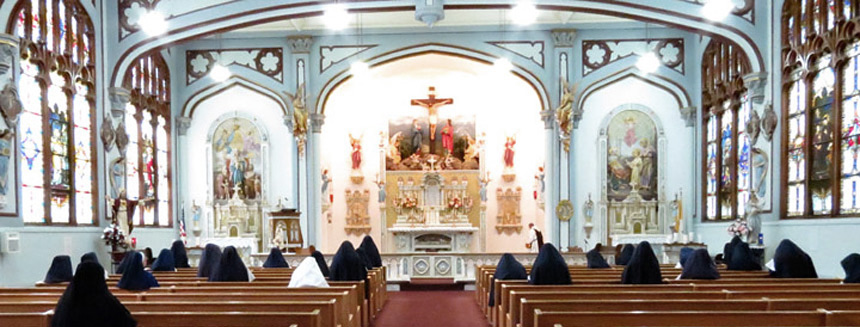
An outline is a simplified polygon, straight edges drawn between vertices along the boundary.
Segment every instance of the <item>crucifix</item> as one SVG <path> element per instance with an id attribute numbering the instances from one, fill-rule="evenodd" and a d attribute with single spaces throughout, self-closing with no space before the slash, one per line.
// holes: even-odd
<path id="1" fill-rule="evenodd" d="M 437 109 L 445 105 L 453 104 L 453 99 L 449 98 L 436 98 L 435 86 L 429 86 L 428 99 L 411 99 L 411 105 L 416 106 L 420 106 L 428 110 L 428 114 L 430 139 L 430 153 L 435 153 L 435 139 L 437 120 Z"/>

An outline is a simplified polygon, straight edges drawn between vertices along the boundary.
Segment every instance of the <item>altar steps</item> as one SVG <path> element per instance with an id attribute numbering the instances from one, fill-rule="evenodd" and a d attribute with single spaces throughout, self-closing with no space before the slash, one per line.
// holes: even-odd
<path id="1" fill-rule="evenodd" d="M 411 281 L 400 284 L 400 291 L 461 291 L 465 289 L 466 282 L 455 282 L 453 278 L 413 278 Z"/>

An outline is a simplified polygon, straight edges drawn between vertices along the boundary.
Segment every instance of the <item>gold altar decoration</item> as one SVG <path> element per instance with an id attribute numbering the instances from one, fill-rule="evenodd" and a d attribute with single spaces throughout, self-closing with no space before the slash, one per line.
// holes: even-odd
<path id="1" fill-rule="evenodd" d="M 522 187 L 516 187 L 516 189 L 509 188 L 505 189 L 501 188 L 497 188 L 497 195 L 498 209 L 496 229 L 499 234 L 503 232 L 510 233 L 515 232 L 520 233 L 522 229 L 522 215 L 520 211 L 520 203 L 522 192 Z"/>
<path id="2" fill-rule="evenodd" d="M 572 217 L 574 213 L 574 209 L 572 204 L 570 200 L 564 199 L 559 202 L 556 208 L 556 212 L 557 218 L 561 221 L 569 221 Z"/>
<path id="3" fill-rule="evenodd" d="M 349 236 L 351 234 L 360 235 L 368 234 L 371 230 L 369 211 L 368 206 L 369 206 L 370 194 L 369 190 L 366 189 L 362 190 L 345 190 L 347 208 L 346 217 L 346 223 L 345 230 Z"/>
<path id="4" fill-rule="evenodd" d="M 447 193 L 440 199 L 439 205 L 445 208 L 439 212 L 443 215 L 440 220 L 443 224 L 446 220 L 445 215 L 456 212 L 457 215 L 465 215 L 472 226 L 480 226 L 480 211 L 478 206 L 473 204 L 480 203 L 480 194 L 479 171 L 459 170 L 442 170 L 440 171 L 388 171 L 385 175 L 385 182 L 384 186 L 387 196 L 385 200 L 386 220 L 387 227 L 393 227 L 397 221 L 398 216 L 408 215 L 409 222 L 418 225 L 425 224 L 425 214 L 422 191 L 418 189 L 427 174 L 438 174 L 443 181 L 442 191 L 454 190 L 451 185 L 454 181 L 466 187 L 456 191 L 454 197 Z M 448 210 L 448 200 L 458 197 L 463 205 L 458 210 Z M 413 188 L 407 186 L 415 186 L 415 190 L 408 191 Z M 470 204 L 466 209 L 466 204 Z"/>

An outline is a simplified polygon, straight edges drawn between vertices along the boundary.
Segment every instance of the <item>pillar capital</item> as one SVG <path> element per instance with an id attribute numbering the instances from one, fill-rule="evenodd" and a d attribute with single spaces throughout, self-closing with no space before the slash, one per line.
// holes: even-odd
<path id="1" fill-rule="evenodd" d="M 576 29 L 556 29 L 551 31 L 553 41 L 556 48 L 571 48 L 574 46 L 576 37 Z"/>
<path id="2" fill-rule="evenodd" d="M 309 54 L 313 43 L 313 37 L 308 35 L 297 35 L 288 37 L 288 43 L 291 53 L 296 54 Z"/>
<path id="3" fill-rule="evenodd" d="M 175 119 L 176 121 L 177 133 L 180 135 L 186 135 L 187 131 L 191 124 L 191 118 L 189 117 L 180 116 Z"/>
<path id="4" fill-rule="evenodd" d="M 321 133 L 321 128 L 324 123 L 325 117 L 325 115 L 320 113 L 312 113 L 308 116 L 310 116 L 311 127 L 311 131 L 314 133 Z"/>
<path id="5" fill-rule="evenodd" d="M 130 99 L 130 91 L 124 88 L 116 87 L 110 87 L 109 90 L 110 110 L 111 114 L 114 118 L 120 118 L 124 116 L 126 109 L 125 109 Z"/>

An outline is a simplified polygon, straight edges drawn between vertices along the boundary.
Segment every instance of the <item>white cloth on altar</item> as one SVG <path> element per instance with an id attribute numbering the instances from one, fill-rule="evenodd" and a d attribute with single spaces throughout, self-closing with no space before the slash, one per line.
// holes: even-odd
<path id="1" fill-rule="evenodd" d="M 316 287 L 320 288 L 329 286 L 316 261 L 313 257 L 307 257 L 300 263 L 291 276 L 288 288 L 309 287 Z"/>

